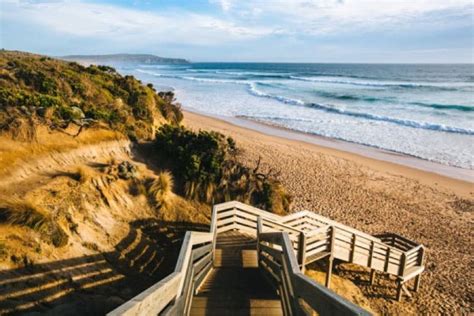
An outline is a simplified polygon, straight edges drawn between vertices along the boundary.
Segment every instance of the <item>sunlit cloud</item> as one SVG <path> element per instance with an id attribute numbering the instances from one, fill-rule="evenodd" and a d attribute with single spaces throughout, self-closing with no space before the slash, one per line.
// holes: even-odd
<path id="1" fill-rule="evenodd" d="M 444 60 L 472 60 L 474 3 L 470 0 L 250 0 L 153 1 L 120 0 L 0 0 L 0 43 L 2 47 L 53 52 L 60 51 L 71 53 L 78 51 L 114 51 L 118 52 L 163 50 L 169 54 L 201 59 L 266 60 L 306 61 L 311 60 L 333 60 L 334 56 L 346 60 L 359 60 L 365 56 L 385 55 L 393 48 L 407 53 L 398 56 L 411 56 L 416 51 L 426 51 L 426 59 L 417 53 L 414 59 L 423 61 Z M 436 52 L 449 50 L 440 57 Z"/>
<path id="2" fill-rule="evenodd" d="M 248 27 L 207 15 L 197 14 L 185 11 L 149 12 L 110 5 L 87 3 L 75 1 L 3 1 L 3 6 L 8 6 L 2 15 L 2 20 L 11 21 L 19 20 L 47 27 L 54 31 L 80 37 L 93 37 L 106 38 L 119 41 L 132 39 L 139 40 L 149 39 L 154 41 L 195 43 L 202 45 L 255 38 L 268 35 L 274 32 L 270 27 Z"/>

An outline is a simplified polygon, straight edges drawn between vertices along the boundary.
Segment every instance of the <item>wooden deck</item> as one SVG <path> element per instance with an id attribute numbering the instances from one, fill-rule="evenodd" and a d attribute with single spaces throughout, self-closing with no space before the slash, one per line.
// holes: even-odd
<path id="1" fill-rule="evenodd" d="M 218 235 L 215 254 L 215 266 L 199 289 L 198 294 L 193 297 L 190 315 L 283 315 L 280 298 L 271 285 L 267 283 L 257 265 L 256 242 L 254 237 L 234 231 L 230 231 Z"/>

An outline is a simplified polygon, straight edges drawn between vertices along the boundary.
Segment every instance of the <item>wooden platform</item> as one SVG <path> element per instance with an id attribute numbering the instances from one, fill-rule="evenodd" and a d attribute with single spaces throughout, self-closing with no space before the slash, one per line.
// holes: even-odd
<path id="1" fill-rule="evenodd" d="M 216 268 L 212 270 L 210 274 L 200 288 L 198 294 L 193 297 L 190 315 L 283 315 L 280 299 L 276 292 L 264 278 L 257 266 L 256 243 L 255 238 L 238 232 L 232 231 L 218 235 L 216 246 Z"/>

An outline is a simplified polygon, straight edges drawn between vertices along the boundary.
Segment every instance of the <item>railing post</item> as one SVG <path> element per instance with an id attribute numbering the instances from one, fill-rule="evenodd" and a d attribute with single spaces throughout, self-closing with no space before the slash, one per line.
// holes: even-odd
<path id="1" fill-rule="evenodd" d="M 330 254 L 328 257 L 328 269 L 326 274 L 325 287 L 330 288 L 333 264 L 334 257 L 335 237 L 335 227 L 331 225 L 330 230 L 330 241 L 329 248 Z"/>
<path id="2" fill-rule="evenodd" d="M 422 247 L 419 249 L 418 260 L 418 265 L 422 266 L 424 262 L 424 247 Z M 416 292 L 419 290 L 421 279 L 421 273 L 417 275 L 415 279 L 414 291 Z"/>
<path id="3" fill-rule="evenodd" d="M 406 264 L 406 253 L 402 253 L 401 258 L 400 265 L 398 273 L 399 275 L 397 291 L 397 301 L 401 301 L 402 295 L 402 289 L 403 285 L 402 278 L 403 277 Z"/>
<path id="4" fill-rule="evenodd" d="M 376 272 L 376 270 L 372 268 L 373 262 L 373 257 L 375 245 L 374 241 L 371 241 L 369 258 L 368 261 L 368 267 L 371 268 L 370 275 L 370 285 L 373 285 L 375 280 Z"/>
<path id="5" fill-rule="evenodd" d="M 257 217 L 256 235 L 256 239 L 257 245 L 256 243 L 257 259 L 257 266 L 260 266 L 260 233 L 262 233 L 263 232 L 262 217 L 260 216 Z"/>
<path id="6" fill-rule="evenodd" d="M 299 236 L 298 249 L 298 262 L 300 265 L 301 272 L 304 273 L 305 269 L 306 253 L 306 234 L 305 236 L 304 232 L 300 232 Z"/>
<path id="7" fill-rule="evenodd" d="M 384 267 L 384 272 L 387 273 L 388 273 L 389 262 L 391 250 L 391 247 L 389 246 L 387 246 L 385 262 Z"/>
<path id="8" fill-rule="evenodd" d="M 351 248 L 350 259 L 350 263 L 353 263 L 354 261 L 355 255 L 355 251 L 357 240 L 357 235 L 355 234 L 352 235 Z"/>
<path id="9" fill-rule="evenodd" d="M 216 206 L 213 206 L 213 208 L 211 220 L 211 225 L 210 232 L 213 233 L 212 248 L 212 261 L 213 267 L 216 267 L 215 260 L 215 254 L 217 235 L 217 217 L 218 213 L 217 208 Z"/>

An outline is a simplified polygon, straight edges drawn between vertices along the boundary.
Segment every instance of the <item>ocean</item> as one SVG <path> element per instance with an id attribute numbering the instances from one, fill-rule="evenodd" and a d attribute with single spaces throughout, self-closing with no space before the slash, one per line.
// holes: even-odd
<path id="1" fill-rule="evenodd" d="M 192 63 L 188 65 L 130 66 L 117 67 L 120 72 L 134 75 L 143 81 L 153 83 L 157 90 L 173 90 L 185 109 L 222 117 L 238 117 L 278 126 L 305 133 L 317 135 L 392 151 L 447 165 L 474 170 L 474 65 L 380 64 L 294 64 L 272 63 Z"/>

